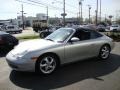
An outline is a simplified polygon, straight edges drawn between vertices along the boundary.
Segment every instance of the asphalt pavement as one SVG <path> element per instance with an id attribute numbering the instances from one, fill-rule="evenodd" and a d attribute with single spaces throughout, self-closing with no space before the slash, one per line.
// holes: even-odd
<path id="1" fill-rule="evenodd" d="M 75 62 L 77 63 L 70 64 L 63 66 L 58 70 L 54 73 L 48 76 L 44 76 L 35 74 L 36 73 L 20 72 L 14 71 L 9 68 L 6 62 L 4 55 L 1 55 L 0 60 L 0 90 L 120 90 L 120 42 L 116 42 L 115 48 L 112 51 L 109 59 L 104 61 L 100 60 L 99 61 L 95 58 L 93 59 L 89 59 L 85 61 Z"/>

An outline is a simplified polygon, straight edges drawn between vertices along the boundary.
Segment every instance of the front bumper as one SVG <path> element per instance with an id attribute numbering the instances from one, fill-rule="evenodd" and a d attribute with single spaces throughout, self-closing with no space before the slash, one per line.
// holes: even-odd
<path id="1" fill-rule="evenodd" d="M 6 60 L 8 64 L 13 70 L 20 71 L 24 71 L 35 72 L 35 62 L 31 60 L 22 58 L 17 58 L 13 55 L 10 53 L 8 53 L 7 57 L 6 55 Z"/>

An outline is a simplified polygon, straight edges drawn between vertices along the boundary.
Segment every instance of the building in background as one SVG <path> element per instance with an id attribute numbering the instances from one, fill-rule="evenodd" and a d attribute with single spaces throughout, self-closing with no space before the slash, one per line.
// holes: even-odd
<path id="1" fill-rule="evenodd" d="M 36 17 L 34 17 L 30 16 L 25 18 L 26 27 L 27 26 L 32 26 L 33 24 L 33 20 L 47 20 L 47 18 L 46 14 L 40 13 L 36 14 Z"/>
<path id="2" fill-rule="evenodd" d="M 11 24 L 11 20 L 0 20 L 0 26 L 10 25 Z"/>
<path id="3" fill-rule="evenodd" d="M 22 16 L 17 16 L 17 20 L 16 21 L 18 26 L 21 27 L 22 27 L 23 23 L 23 21 L 24 19 L 24 25 L 26 21 L 26 17 L 24 16 L 23 16 L 23 20 L 22 20 Z"/>
<path id="4" fill-rule="evenodd" d="M 29 16 L 28 18 L 27 16 L 25 22 L 26 20 L 26 26 L 31 27 L 33 24 L 33 20 L 36 20 L 36 17 Z"/>
<path id="5" fill-rule="evenodd" d="M 47 18 L 46 14 L 42 13 L 40 13 L 36 14 L 36 17 L 34 17 L 30 16 L 26 17 L 24 15 L 22 20 L 22 16 L 17 16 L 17 18 L 13 19 L 4 20 L 0 20 L 0 26 L 5 25 L 16 25 L 20 27 L 22 27 L 23 23 L 24 20 L 24 25 L 26 26 L 30 26 L 30 28 L 33 24 L 33 20 L 47 20 Z"/>
<path id="6" fill-rule="evenodd" d="M 41 13 L 37 13 L 39 14 L 36 14 L 36 18 L 39 20 L 47 20 L 47 18 L 46 14 Z"/>
<path id="7" fill-rule="evenodd" d="M 15 17 L 15 19 L 10 19 L 10 23 L 13 25 L 18 25 L 18 21 Z"/>

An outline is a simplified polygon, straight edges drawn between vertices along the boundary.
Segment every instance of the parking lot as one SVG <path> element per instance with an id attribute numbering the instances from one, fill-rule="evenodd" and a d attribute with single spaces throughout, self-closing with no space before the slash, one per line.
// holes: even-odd
<path id="1" fill-rule="evenodd" d="M 0 57 L 0 69 L 1 67 L 0 74 L 0 90 L 47 90 L 51 89 L 60 90 L 120 90 L 120 50 L 120 42 L 116 42 L 116 45 L 114 49 L 111 53 L 111 55 L 109 59 L 105 61 L 99 61 L 96 59 L 89 59 L 85 61 L 81 61 L 76 63 L 70 64 L 63 66 L 58 70 L 54 73 L 48 76 L 41 76 L 34 73 L 23 72 L 19 72 L 11 70 L 6 63 L 4 55 Z"/>

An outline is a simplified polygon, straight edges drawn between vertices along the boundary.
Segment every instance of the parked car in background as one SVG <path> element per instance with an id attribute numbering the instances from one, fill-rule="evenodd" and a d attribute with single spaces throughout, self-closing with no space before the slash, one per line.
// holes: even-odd
<path id="1" fill-rule="evenodd" d="M 50 28 L 39 32 L 39 34 L 40 38 L 44 38 L 51 34 L 52 33 L 56 30 L 62 27 L 60 26 L 51 26 L 53 27 L 48 27 Z"/>
<path id="2" fill-rule="evenodd" d="M 16 25 L 7 25 L 3 31 L 7 32 L 8 33 L 22 33 L 22 29 L 20 28 Z"/>
<path id="3" fill-rule="evenodd" d="M 110 52 L 113 48 L 114 47 L 114 43 L 112 39 L 95 31 L 91 29 L 83 28 L 61 28 L 55 31 L 44 39 L 39 39 L 27 41 L 21 43 L 17 46 L 10 52 L 7 54 L 6 59 L 8 63 L 9 66 L 13 69 L 19 71 L 36 71 L 43 74 L 50 74 L 56 70 L 57 68 L 58 67 L 63 64 L 73 62 L 80 60 L 82 60 L 94 57 L 98 57 L 100 61 L 101 60 L 103 59 L 105 60 L 109 58 Z"/>
<path id="4" fill-rule="evenodd" d="M 17 39 L 13 36 L 5 32 L 1 31 L 0 32 L 0 50 L 2 53 L 2 50 L 10 50 L 14 48 L 14 46 L 15 46 L 19 43 L 18 39 Z"/>
<path id="5" fill-rule="evenodd" d="M 47 29 L 49 30 L 46 30 L 39 32 L 39 37 L 42 39 L 46 37 L 52 33 L 53 31 L 54 33 L 54 31 Z"/>
<path id="6" fill-rule="evenodd" d="M 110 31 L 110 25 L 107 25 L 105 31 Z"/>
<path id="7" fill-rule="evenodd" d="M 0 27 L 4 26 L 4 23 L 0 23 Z"/>
<path id="8" fill-rule="evenodd" d="M 103 25 L 98 25 L 96 29 L 97 31 L 101 32 L 105 32 L 106 31 L 106 27 Z"/>
<path id="9" fill-rule="evenodd" d="M 87 25 L 81 25 L 81 27 L 91 28 L 90 29 L 96 30 L 97 26 L 94 24 L 89 24 Z"/>
<path id="10" fill-rule="evenodd" d="M 111 25 L 110 27 L 110 31 L 120 31 L 120 25 Z"/>

